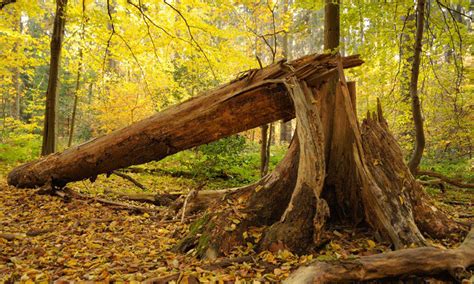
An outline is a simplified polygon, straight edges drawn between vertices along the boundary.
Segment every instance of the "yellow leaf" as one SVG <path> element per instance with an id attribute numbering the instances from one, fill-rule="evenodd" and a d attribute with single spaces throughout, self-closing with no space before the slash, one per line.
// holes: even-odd
<path id="1" fill-rule="evenodd" d="M 367 240 L 367 241 L 369 248 L 373 248 L 377 245 L 376 244 L 375 242 L 371 240 Z"/>
<path id="2" fill-rule="evenodd" d="M 399 199 L 402 205 L 404 204 L 404 200 L 402 196 L 400 195 L 399 194 Z"/>
<path id="3" fill-rule="evenodd" d="M 333 250 L 340 250 L 341 248 L 342 247 L 338 244 L 331 242 L 330 241 L 330 245 Z"/>
<path id="4" fill-rule="evenodd" d="M 77 260 L 73 259 L 70 260 L 65 263 L 66 266 L 71 267 L 76 266 L 77 264 Z"/>

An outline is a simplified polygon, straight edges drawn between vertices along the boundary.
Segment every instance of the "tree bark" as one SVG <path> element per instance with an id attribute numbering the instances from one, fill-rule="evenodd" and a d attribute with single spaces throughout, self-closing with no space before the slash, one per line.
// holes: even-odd
<path id="1" fill-rule="evenodd" d="M 53 30 L 50 47 L 51 52 L 50 59 L 50 65 L 48 87 L 46 95 L 46 103 L 43 136 L 42 151 L 42 155 L 45 155 L 56 152 L 57 136 L 57 104 L 58 100 L 57 96 L 58 80 L 61 53 L 66 17 L 66 12 L 67 0 L 56 0 L 56 11 Z"/>
<path id="2" fill-rule="evenodd" d="M 461 228 L 433 205 L 404 163 L 401 151 L 386 125 L 380 105 L 376 114 L 371 114 L 360 127 L 356 116 L 354 88 L 345 81 L 343 68 L 357 65 L 362 62 L 356 57 L 343 58 L 333 55 L 311 55 L 291 62 L 279 62 L 262 69 L 251 71 L 230 83 L 130 126 L 60 153 L 51 155 L 16 168 L 8 176 L 9 185 L 32 187 L 50 184 L 54 187 L 60 187 L 71 181 L 92 178 L 101 173 L 110 173 L 115 169 L 159 159 L 177 152 L 274 121 L 293 118 L 296 113 L 297 131 L 285 157 L 275 170 L 254 184 L 226 192 L 221 202 L 214 203 L 205 214 L 192 225 L 189 233 L 175 249 L 183 252 L 195 247 L 199 255 L 211 258 L 231 252 L 235 246 L 247 242 L 249 228 L 258 228 L 261 237 L 252 237 L 258 248 L 271 250 L 288 249 L 301 254 L 313 246 L 320 244 L 326 223 L 334 221 L 335 217 L 355 224 L 364 222 L 396 248 L 425 245 L 423 232 L 436 237 L 444 237 Z M 329 86 L 335 83 L 335 93 L 331 93 Z"/>
<path id="3" fill-rule="evenodd" d="M 328 217 L 339 210 L 343 201 L 348 211 L 345 221 L 351 222 L 350 212 L 358 212 L 358 221 L 367 223 L 384 239 L 392 243 L 395 248 L 425 245 L 425 240 L 420 230 L 436 237 L 446 236 L 461 229 L 441 211 L 433 206 L 404 163 L 400 148 L 386 127 L 381 126 L 384 122 L 381 109 L 361 128 L 358 124 L 349 89 L 340 67 L 336 98 L 340 117 L 334 127 L 344 127 L 346 131 L 336 131 L 333 141 L 341 141 L 329 149 L 341 154 L 340 164 L 353 163 L 340 167 L 325 167 L 325 157 L 323 133 L 327 126 L 322 114 L 328 110 L 325 103 L 331 78 L 316 86 L 306 88 L 304 82 L 289 82 L 285 83 L 294 102 L 297 120 L 297 130 L 286 156 L 274 171 L 255 184 L 237 190 L 215 205 L 210 207 L 207 214 L 193 224 L 189 234 L 177 248 L 178 252 L 195 248 L 199 256 L 213 258 L 220 254 L 227 255 L 235 246 L 250 241 L 243 236 L 251 228 L 260 228 L 263 237 L 252 241 L 258 243 L 258 248 L 271 250 L 288 249 L 297 253 L 302 253 L 319 244 L 326 222 L 335 221 Z M 346 188 L 340 185 L 341 196 L 334 202 L 325 199 L 335 189 L 322 182 L 330 177 L 348 181 L 342 184 L 353 186 Z M 304 96 L 293 89 L 299 86 L 303 91 Z"/>
<path id="4" fill-rule="evenodd" d="M 16 168 L 8 176 L 8 184 L 20 187 L 39 187 L 49 182 L 56 186 L 63 186 L 69 182 L 93 177 L 103 173 L 110 173 L 114 170 L 133 165 L 161 159 L 176 152 L 214 141 L 227 136 L 281 119 L 290 119 L 294 117 L 293 105 L 286 90 L 281 83 L 281 79 L 291 75 L 306 82 L 310 87 L 318 85 L 337 70 L 336 55 L 310 55 L 288 63 L 280 62 L 271 65 L 261 70 L 254 70 L 228 84 L 206 93 L 125 128 L 118 130 L 106 136 L 100 137 L 57 154 L 47 156 Z M 359 66 L 363 62 L 356 57 L 346 57 L 343 61 L 345 67 Z M 255 109 L 261 110 L 255 113 Z"/>
<path id="5" fill-rule="evenodd" d="M 413 154 L 409 162 L 409 167 L 412 174 L 416 174 L 418 168 L 422 157 L 425 146 L 425 138 L 423 126 L 423 119 L 421 111 L 421 106 L 418 89 L 418 81 L 421 56 L 424 24 L 424 20 L 425 0 L 417 0 L 417 15 L 416 32 L 413 61 L 410 84 L 410 93 L 413 119 L 415 130 L 415 145 Z"/>
<path id="6" fill-rule="evenodd" d="M 325 0 L 325 9 L 324 32 L 324 48 L 327 50 L 333 51 L 339 47 L 340 35 L 340 0 Z"/>

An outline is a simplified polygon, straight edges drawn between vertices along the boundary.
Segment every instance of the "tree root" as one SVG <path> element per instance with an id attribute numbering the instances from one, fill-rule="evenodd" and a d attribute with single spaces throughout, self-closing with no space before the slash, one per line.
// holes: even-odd
<path id="1" fill-rule="evenodd" d="M 460 188 L 474 188 L 474 184 L 470 183 L 465 183 L 460 180 L 453 179 L 436 172 L 424 170 L 417 170 L 416 175 L 420 176 L 424 175 L 433 177 L 437 178 L 446 183 L 449 184 L 453 185 Z"/>
<path id="2" fill-rule="evenodd" d="M 314 263 L 296 270 L 284 283 L 328 283 L 339 282 L 362 281 L 411 275 L 419 275 L 436 274 L 442 272 L 447 272 L 457 281 L 470 277 L 470 273 L 466 270 L 474 264 L 474 227 L 472 227 L 464 242 L 457 249 L 443 249 L 431 247 L 410 248 L 386 253 L 368 256 L 364 256 L 354 260 L 345 260 L 329 262 L 324 262 L 318 261 Z"/>

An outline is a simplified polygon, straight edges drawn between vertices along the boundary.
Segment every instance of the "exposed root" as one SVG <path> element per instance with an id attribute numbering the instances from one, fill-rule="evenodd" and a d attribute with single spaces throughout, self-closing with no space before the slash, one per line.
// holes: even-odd
<path id="1" fill-rule="evenodd" d="M 434 171 L 421 170 L 417 170 L 416 175 L 420 176 L 424 175 L 434 177 L 448 184 L 453 185 L 460 188 L 474 188 L 474 184 L 470 183 L 466 183 L 460 180 L 450 178 L 439 173 L 433 172 Z"/>

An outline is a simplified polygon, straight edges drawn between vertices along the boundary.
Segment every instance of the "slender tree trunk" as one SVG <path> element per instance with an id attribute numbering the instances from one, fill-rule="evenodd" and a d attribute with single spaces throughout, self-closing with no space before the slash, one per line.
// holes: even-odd
<path id="1" fill-rule="evenodd" d="M 21 119 L 20 114 L 21 91 L 21 84 L 20 71 L 18 67 L 15 67 L 12 72 L 13 72 L 13 82 L 15 90 L 15 95 L 13 103 L 11 110 L 11 116 L 16 119 Z M 18 42 L 16 42 L 14 46 L 13 51 L 15 53 L 19 52 L 18 50 L 19 46 Z M 21 19 L 19 19 L 19 33 L 21 34 L 23 33 L 23 29 L 21 21 Z"/>
<path id="2" fill-rule="evenodd" d="M 82 45 L 79 50 L 79 63 L 77 71 L 76 83 L 75 90 L 73 108 L 72 112 L 70 128 L 68 142 L 68 147 L 70 147 L 72 143 L 74 132 L 76 118 L 78 101 L 81 76 L 83 63 L 83 56 Z M 85 0 L 83 0 L 82 3 L 82 10 L 81 39 L 84 40 L 85 26 Z"/>
<path id="3" fill-rule="evenodd" d="M 12 110 L 12 117 L 19 120 L 20 118 L 20 112 L 21 92 L 21 81 L 19 72 L 18 68 L 15 68 L 13 78 L 16 93 L 15 95 L 14 102 Z"/>
<path id="4" fill-rule="evenodd" d="M 292 120 L 288 121 L 282 121 L 284 120 L 280 121 L 280 143 L 289 143 L 291 142 L 292 132 Z M 289 42 L 289 31 L 286 31 L 282 37 L 281 36 L 282 42 L 282 56 L 288 60 L 292 59 L 291 58 Z M 283 19 L 288 12 L 288 0 L 284 0 L 283 2 L 282 13 L 282 17 Z"/>
<path id="5" fill-rule="evenodd" d="M 82 71 L 82 67 L 83 53 L 81 48 L 80 51 L 80 59 L 79 65 L 77 71 L 76 83 L 75 90 L 73 106 L 73 110 L 72 111 L 70 128 L 68 140 L 68 147 L 70 147 L 72 143 L 73 138 L 76 119 L 77 109 L 78 100 L 79 96 L 79 91 L 81 76 Z"/>
<path id="6" fill-rule="evenodd" d="M 46 95 L 46 104 L 43 135 L 42 155 L 47 155 L 56 151 L 57 143 L 57 103 L 58 99 L 57 97 L 58 77 L 62 44 L 64 33 L 67 0 L 56 0 L 56 15 L 55 15 L 53 31 L 51 42 L 51 48 L 50 65 L 48 87 Z"/>
<path id="7" fill-rule="evenodd" d="M 268 140 L 268 133 L 269 125 L 267 124 L 261 126 L 261 143 L 260 154 L 261 158 L 260 169 L 260 173 L 262 177 L 268 173 L 268 157 L 269 159 L 268 150 L 268 145 L 270 144 Z"/>
<path id="8" fill-rule="evenodd" d="M 409 169 L 414 175 L 420 163 L 425 146 L 425 137 L 423 127 L 423 119 L 421 111 L 421 105 L 418 90 L 418 81 L 422 48 L 422 44 L 424 24 L 424 20 L 425 0 L 418 0 L 417 5 L 417 15 L 416 32 L 414 53 L 410 85 L 410 92 L 412 111 L 413 118 L 415 129 L 415 144 L 414 151 L 409 163 Z"/>
<path id="9" fill-rule="evenodd" d="M 327 50 L 333 50 L 338 48 L 340 39 L 340 0 L 325 0 L 325 9 L 324 32 L 324 48 Z"/>

